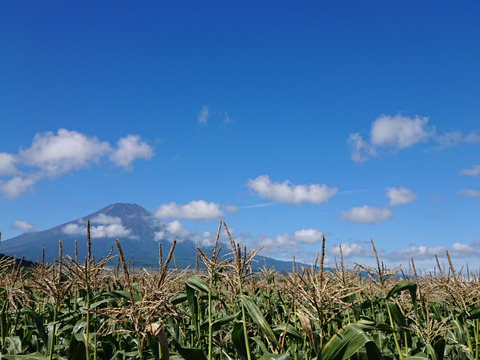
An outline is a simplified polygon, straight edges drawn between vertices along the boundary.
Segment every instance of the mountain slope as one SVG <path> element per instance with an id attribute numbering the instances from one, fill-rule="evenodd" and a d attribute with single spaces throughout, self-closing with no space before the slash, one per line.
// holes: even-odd
<path id="1" fill-rule="evenodd" d="M 115 256 L 117 252 L 114 238 L 118 238 L 124 254 L 127 259 L 133 258 L 136 265 L 147 267 L 158 267 L 159 241 L 162 246 L 164 261 L 174 236 L 169 236 L 165 223 L 154 217 L 153 214 L 136 204 L 118 204 L 113 204 L 80 219 L 68 222 L 47 230 L 21 234 L 0 244 L 0 253 L 20 258 L 24 255 L 27 260 L 42 261 L 42 252 L 45 248 L 45 261 L 52 263 L 59 255 L 59 240 L 62 240 L 62 252 L 63 256 L 75 257 L 75 240 L 78 245 L 78 260 L 82 263 L 87 255 L 87 242 L 86 238 L 87 228 L 87 220 L 90 219 L 90 227 L 92 252 L 97 259 L 106 257 L 112 248 Z M 194 242 L 190 240 L 177 241 L 174 254 L 177 266 L 183 268 L 189 266 L 194 268 L 197 254 Z M 291 263 L 259 256 L 255 267 L 263 267 L 265 259 L 266 265 L 275 267 L 279 271 L 291 271 Z"/>

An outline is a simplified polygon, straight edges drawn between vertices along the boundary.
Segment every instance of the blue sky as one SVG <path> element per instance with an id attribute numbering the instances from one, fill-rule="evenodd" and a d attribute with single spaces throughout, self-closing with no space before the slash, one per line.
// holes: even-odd
<path id="1" fill-rule="evenodd" d="M 430 268 L 436 254 L 443 260 L 447 249 L 458 265 L 480 266 L 480 23 L 478 2 L 414 1 L 307 1 L 293 4 L 289 1 L 198 2 L 194 1 L 82 2 L 1 2 L 0 6 L 0 224 L 3 241 L 27 231 L 42 230 L 79 218 L 115 202 L 136 203 L 153 212 L 166 225 L 172 237 L 202 240 L 217 229 L 219 218 L 224 219 L 237 240 L 252 247 L 264 246 L 263 254 L 282 259 L 314 260 L 325 234 L 328 260 L 332 264 L 340 243 L 349 263 L 373 263 L 369 238 L 373 238 L 383 261 L 392 266 L 414 258 L 419 266 Z"/>

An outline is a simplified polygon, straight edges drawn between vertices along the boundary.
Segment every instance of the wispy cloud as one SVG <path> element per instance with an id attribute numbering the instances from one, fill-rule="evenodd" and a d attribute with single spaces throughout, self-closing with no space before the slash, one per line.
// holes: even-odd
<path id="1" fill-rule="evenodd" d="M 480 173 L 480 165 L 474 165 L 469 169 L 462 169 L 459 174 L 462 175 L 474 176 L 478 176 Z"/>
<path id="2" fill-rule="evenodd" d="M 14 198 L 26 191 L 32 189 L 35 183 L 45 177 L 55 178 L 66 173 L 85 168 L 97 163 L 108 155 L 113 164 L 131 170 L 133 161 L 141 158 L 149 160 L 153 155 L 153 149 L 137 135 L 129 135 L 119 140 L 115 149 L 106 141 L 101 141 L 96 137 L 83 134 L 76 131 L 71 131 L 64 129 L 59 129 L 55 135 L 53 132 L 37 133 L 34 138 L 29 148 L 21 148 L 17 154 L 0 153 L 0 176 L 5 178 L 0 180 L 0 193 L 9 198 Z"/>
<path id="3" fill-rule="evenodd" d="M 209 116 L 210 114 L 209 106 L 205 105 L 202 105 L 202 106 L 197 117 L 198 124 L 203 125 L 207 125 Z"/>
<path id="4" fill-rule="evenodd" d="M 331 188 L 323 184 L 295 185 L 292 184 L 287 180 L 281 183 L 271 181 L 268 175 L 262 175 L 254 179 L 248 179 L 247 186 L 255 192 L 259 197 L 277 202 L 297 205 L 301 205 L 305 203 L 316 204 L 321 204 L 327 201 L 331 197 L 337 193 L 338 189 L 334 187 Z"/>
<path id="5" fill-rule="evenodd" d="M 458 192 L 459 195 L 469 196 L 467 197 L 472 197 L 477 198 L 475 197 L 480 197 L 480 191 L 476 190 L 468 189 L 464 189 Z"/>
<path id="6" fill-rule="evenodd" d="M 250 205 L 243 206 L 239 206 L 238 209 L 242 209 L 257 208 L 270 206 L 278 204 L 277 202 L 268 202 L 270 203 L 265 203 Z"/>

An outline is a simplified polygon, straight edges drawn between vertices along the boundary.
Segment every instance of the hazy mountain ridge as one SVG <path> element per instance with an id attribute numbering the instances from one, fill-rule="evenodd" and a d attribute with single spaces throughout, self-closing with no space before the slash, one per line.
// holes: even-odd
<path id="1" fill-rule="evenodd" d="M 113 247 L 113 254 L 117 254 L 114 238 L 119 239 L 125 257 L 129 259 L 133 257 L 135 264 L 146 267 L 158 267 L 158 249 L 160 241 L 165 256 L 171 246 L 173 238 L 164 238 L 168 233 L 164 222 L 158 219 L 151 213 L 137 204 L 125 204 L 117 203 L 105 207 L 91 214 L 46 230 L 26 233 L 2 242 L 0 246 L 0 253 L 19 258 L 23 256 L 28 260 L 41 261 L 43 248 L 45 251 L 45 262 L 52 262 L 58 258 L 59 252 L 58 247 L 60 239 L 62 243 L 62 255 L 75 258 L 75 239 L 78 246 L 78 258 L 81 263 L 87 255 L 87 245 L 86 236 L 87 220 L 90 219 L 90 227 L 92 251 L 96 258 L 105 258 Z M 194 268 L 197 254 L 195 242 L 188 239 L 177 242 L 174 253 L 177 266 L 184 268 L 189 266 Z M 273 266 L 278 270 L 291 271 L 291 263 L 265 257 L 266 266 Z M 255 267 L 260 267 L 264 265 L 263 257 L 259 256 Z"/>

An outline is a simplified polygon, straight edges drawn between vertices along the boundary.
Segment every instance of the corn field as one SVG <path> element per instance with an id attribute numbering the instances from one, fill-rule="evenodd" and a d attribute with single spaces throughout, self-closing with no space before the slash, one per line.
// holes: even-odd
<path id="1" fill-rule="evenodd" d="M 60 241 L 58 260 L 53 264 L 38 264 L 27 269 L 7 258 L 0 259 L 0 359 L 164 359 L 211 360 L 296 359 L 329 360 L 354 359 L 479 359 L 480 309 L 480 286 L 478 274 L 456 272 L 450 261 L 446 269 L 438 263 L 434 274 L 417 274 L 413 259 L 406 268 L 388 268 L 377 258 L 377 266 L 371 267 L 357 264 L 352 268 L 347 267 L 341 255 L 336 267 L 323 270 L 325 242 L 314 266 L 299 268 L 294 265 L 292 272 L 280 274 L 267 267 L 253 274 L 250 265 L 259 251 L 247 251 L 232 240 L 225 223 L 220 222 L 216 241 L 210 253 L 197 249 L 203 270 L 169 270 L 168 266 L 174 254 L 175 240 L 164 261 L 159 246 L 159 267 L 156 271 L 137 270 L 124 258 L 120 244 L 117 239 L 117 249 L 104 259 L 96 260 L 90 251 L 90 237 L 87 230 L 88 257 L 82 260 L 63 255 Z M 230 239 L 229 254 L 224 256 L 218 241 L 222 226 Z"/>

